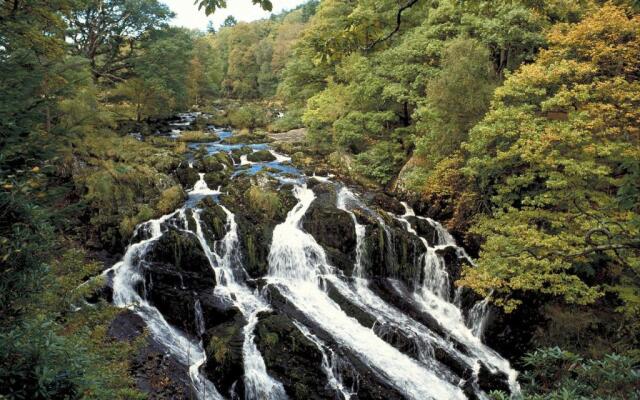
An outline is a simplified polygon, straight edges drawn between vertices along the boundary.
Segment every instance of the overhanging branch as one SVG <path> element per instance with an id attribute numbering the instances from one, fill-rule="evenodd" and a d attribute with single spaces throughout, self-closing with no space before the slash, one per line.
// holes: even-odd
<path id="1" fill-rule="evenodd" d="M 378 39 L 366 46 L 365 50 L 370 50 L 380 43 L 385 41 L 389 39 L 399 31 L 401 26 L 403 12 L 412 7 L 420 0 L 410 0 L 407 4 L 401 7 L 398 11 L 396 15 L 396 25 L 393 31 L 386 35 Z"/>

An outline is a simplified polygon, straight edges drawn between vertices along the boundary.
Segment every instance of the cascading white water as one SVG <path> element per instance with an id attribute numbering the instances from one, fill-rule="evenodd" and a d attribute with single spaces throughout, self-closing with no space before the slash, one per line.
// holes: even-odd
<path id="1" fill-rule="evenodd" d="M 475 336 L 481 339 L 483 335 L 487 319 L 488 314 L 489 296 L 481 301 L 477 302 L 470 310 L 467 320 L 467 324 Z"/>
<path id="2" fill-rule="evenodd" d="M 416 217 L 415 213 L 405 202 L 401 202 L 405 209 L 405 215 L 395 217 L 404 225 L 406 230 L 419 238 L 425 247 L 426 252 L 421 255 L 423 267 L 423 280 L 420 288 L 420 292 L 430 292 L 448 301 L 450 288 L 449 276 L 444 259 L 436 252 L 437 248 L 431 247 L 426 239 L 418 235 L 411 225 L 407 218 L 410 217 Z M 436 228 L 438 235 L 439 241 L 438 245 L 440 245 L 440 239 L 444 238 L 448 239 L 449 237 L 440 234 L 440 230 Z"/>
<path id="3" fill-rule="evenodd" d="M 199 179 L 194 185 L 193 189 L 189 193 L 190 195 L 195 196 L 210 196 L 221 195 L 220 188 L 219 187 L 216 191 L 209 188 L 204 178 L 205 174 L 203 173 L 199 173 Z"/>
<path id="4" fill-rule="evenodd" d="M 298 186 L 293 190 L 299 202 L 289 213 L 285 221 L 274 229 L 272 245 L 269 256 L 269 282 L 277 286 L 281 292 L 298 310 L 332 336 L 338 344 L 347 348 L 356 355 L 379 376 L 406 396 L 413 399 L 465 399 L 464 395 L 459 388 L 439 377 L 419 362 L 404 354 L 381 339 L 371 330 L 364 327 L 348 315 L 319 288 L 318 281 L 322 275 L 331 275 L 332 268 L 328 265 L 324 251 L 313 237 L 300 229 L 300 222 L 315 196 L 311 190 L 305 187 Z"/>
<path id="5" fill-rule="evenodd" d="M 339 360 L 334 351 L 327 347 L 325 345 L 319 338 L 311 333 L 308 328 L 296 321 L 293 323 L 304 336 L 316 345 L 322 356 L 322 362 L 321 366 L 328 380 L 328 384 L 333 390 L 342 395 L 340 399 L 350 400 L 353 395 L 357 394 L 357 390 L 356 387 L 347 388 L 344 383 L 338 369 L 338 364 Z M 355 386 L 357 386 L 357 382 L 354 382 Z M 328 351 L 330 355 L 326 355 Z"/>
<path id="6" fill-rule="evenodd" d="M 201 210 L 196 210 L 193 215 L 196 227 L 196 235 L 216 276 L 217 283 L 215 293 L 228 299 L 240 310 L 247 320 L 247 323 L 243 329 L 243 351 L 245 394 L 245 399 L 250 400 L 257 399 L 278 400 L 287 398 L 284 387 L 267 373 L 264 361 L 254 342 L 255 337 L 254 330 L 258 321 L 257 313 L 270 310 L 269 305 L 256 293 L 243 283 L 236 279 L 237 274 L 246 275 L 239 258 L 238 231 L 234 216 L 225 206 L 219 205 L 227 217 L 226 226 L 227 232 L 220 242 L 220 252 L 212 250 L 204 237 L 201 218 Z"/>
<path id="7" fill-rule="evenodd" d="M 189 373 L 194 391 L 199 399 L 222 399 L 214 385 L 200 373 L 200 367 L 206 360 L 206 355 L 201 344 L 189 338 L 183 333 L 169 324 L 158 310 L 150 304 L 136 292 L 135 288 L 138 283 L 143 281 L 140 269 L 140 262 L 151 245 L 163 235 L 163 224 L 174 217 L 181 217 L 184 211 L 180 209 L 172 213 L 157 219 L 146 222 L 137 227 L 138 230 L 145 230 L 150 237 L 137 243 L 130 245 L 121 261 L 105 272 L 107 275 L 111 270 L 114 274 L 112 283 L 113 289 L 113 304 L 119 307 L 132 309 L 143 318 L 153 337 L 157 341 L 163 346 L 182 364 L 189 367 Z"/>
<path id="8" fill-rule="evenodd" d="M 508 362 L 482 343 L 479 338 L 485 319 L 480 313 L 485 310 L 488 300 L 478 303 L 472 329 L 468 328 L 460 309 L 432 290 L 432 286 L 441 287 L 426 283 L 413 293 L 413 299 L 416 305 L 439 321 L 449 334 L 454 337 L 467 347 L 471 353 L 471 358 L 456 351 L 456 355 L 471 367 L 476 368 L 477 360 L 484 362 L 487 367 L 494 371 L 501 371 L 508 376 L 512 392 L 517 393 L 519 389 L 516 379 L 518 373 L 511 368 Z M 370 310 L 375 311 L 378 318 L 383 317 L 395 326 L 403 329 L 416 337 L 422 338 L 427 345 L 431 343 L 439 345 L 454 351 L 446 342 L 427 331 L 420 324 L 389 305 L 368 289 L 360 274 L 356 278 L 356 291 L 358 296 L 355 300 Z M 356 225 L 357 248 L 362 248 L 364 235 L 357 233 L 362 231 L 353 213 L 348 207 L 348 203 L 352 203 L 357 207 L 366 207 L 344 186 L 338 193 L 337 207 L 350 213 Z M 448 232 L 437 223 L 430 222 L 438 231 L 438 246 L 456 246 L 455 241 Z M 405 216 L 397 218 L 402 222 L 407 231 L 419 237 L 406 218 L 416 214 L 404 203 L 406 211 Z M 341 281 L 333 279 L 334 283 L 344 296 L 348 290 Z M 430 275 L 439 284 L 445 281 L 438 274 Z M 403 293 L 397 281 L 389 281 L 397 289 L 398 293 Z M 443 260 L 438 265 L 440 271 L 447 272 Z M 430 247 L 428 243 L 424 238 L 420 238 L 425 246 L 427 254 Z M 357 257 L 355 270 L 363 268 L 357 264 L 361 261 Z M 457 253 L 466 257 L 466 253 Z M 379 222 L 385 223 L 380 217 Z"/>

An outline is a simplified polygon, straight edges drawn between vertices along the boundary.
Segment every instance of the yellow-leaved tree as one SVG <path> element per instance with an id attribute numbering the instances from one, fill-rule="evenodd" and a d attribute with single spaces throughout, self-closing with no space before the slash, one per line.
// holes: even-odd
<path id="1" fill-rule="evenodd" d="M 464 172 L 488 211 L 476 219 L 470 231 L 484 238 L 477 267 L 466 270 L 460 282 L 487 296 L 492 291 L 495 302 L 510 312 L 530 294 L 549 296 L 576 304 L 590 304 L 609 292 L 615 300 L 606 300 L 633 320 L 640 311 L 640 64 L 640 17 L 628 10 L 608 2 L 578 24 L 558 24 L 548 34 L 549 48 L 542 51 L 534 63 L 520 68 L 495 93 L 490 113 L 472 130 L 464 148 L 467 154 Z"/>

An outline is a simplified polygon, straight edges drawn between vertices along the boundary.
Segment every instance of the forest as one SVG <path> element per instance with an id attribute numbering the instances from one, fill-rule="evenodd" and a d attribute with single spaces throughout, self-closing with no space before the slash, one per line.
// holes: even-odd
<path id="1" fill-rule="evenodd" d="M 286 132 L 303 133 L 300 141 L 280 143 L 276 150 L 290 155 L 294 166 L 309 173 L 334 176 L 352 186 L 407 202 L 420 215 L 441 222 L 474 261 L 463 266 L 453 285 L 486 300 L 493 311 L 483 338 L 518 370 L 519 393 L 508 393 L 499 387 L 487 392 L 490 399 L 640 399 L 640 2 L 627 0 L 310 0 L 294 8 L 254 22 L 239 22 L 230 15 L 221 26 L 201 31 L 172 26 L 173 11 L 160 0 L 0 0 L 0 399 L 118 399 L 181 398 L 177 395 L 153 396 L 140 383 L 141 369 L 132 356 L 145 346 L 144 336 L 128 341 L 113 339 L 113 323 L 123 311 L 109 302 L 103 279 L 92 279 L 120 259 L 143 223 L 174 211 L 189 198 L 183 163 L 193 143 L 206 142 L 208 124 L 236 129 L 237 139 L 252 143 Z M 270 190 L 245 191 L 267 220 L 285 220 L 287 199 Z M 212 115 L 178 140 L 153 134 L 166 128 L 177 113 L 198 112 Z M 219 0 L 197 0 L 203 14 L 219 13 L 227 4 Z M 254 6 L 272 10 L 269 0 L 253 0 Z M 317 398 L 290 394 L 290 398 Z"/>

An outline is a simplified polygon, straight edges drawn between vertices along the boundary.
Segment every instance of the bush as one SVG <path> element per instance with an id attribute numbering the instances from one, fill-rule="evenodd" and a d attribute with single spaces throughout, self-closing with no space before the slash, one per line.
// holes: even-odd
<path id="1" fill-rule="evenodd" d="M 269 131 L 274 132 L 284 132 L 303 127 L 302 116 L 305 109 L 293 109 L 286 112 L 282 117 L 275 120 L 269 127 Z"/>
<path id="2" fill-rule="evenodd" d="M 639 360 L 626 356 L 615 354 L 607 355 L 601 359 L 585 359 L 573 353 L 555 348 L 539 349 L 523 357 L 524 364 L 527 369 L 522 375 L 521 379 L 524 399 L 606 399 L 610 400 L 619 399 L 640 399 L 640 377 Z M 496 399 L 505 398 L 503 394 L 496 393 L 492 395 Z"/>
<path id="3" fill-rule="evenodd" d="M 230 111 L 228 117 L 229 122 L 233 127 L 240 128 L 244 128 L 252 130 L 258 127 L 266 126 L 267 121 L 266 114 L 266 110 L 257 105 L 246 105 Z"/>
<path id="4" fill-rule="evenodd" d="M 404 159 L 404 155 L 399 146 L 389 142 L 383 141 L 372 146 L 369 150 L 356 156 L 356 164 L 355 168 L 357 172 L 377 182 L 382 185 L 386 185 L 395 175 Z"/>

